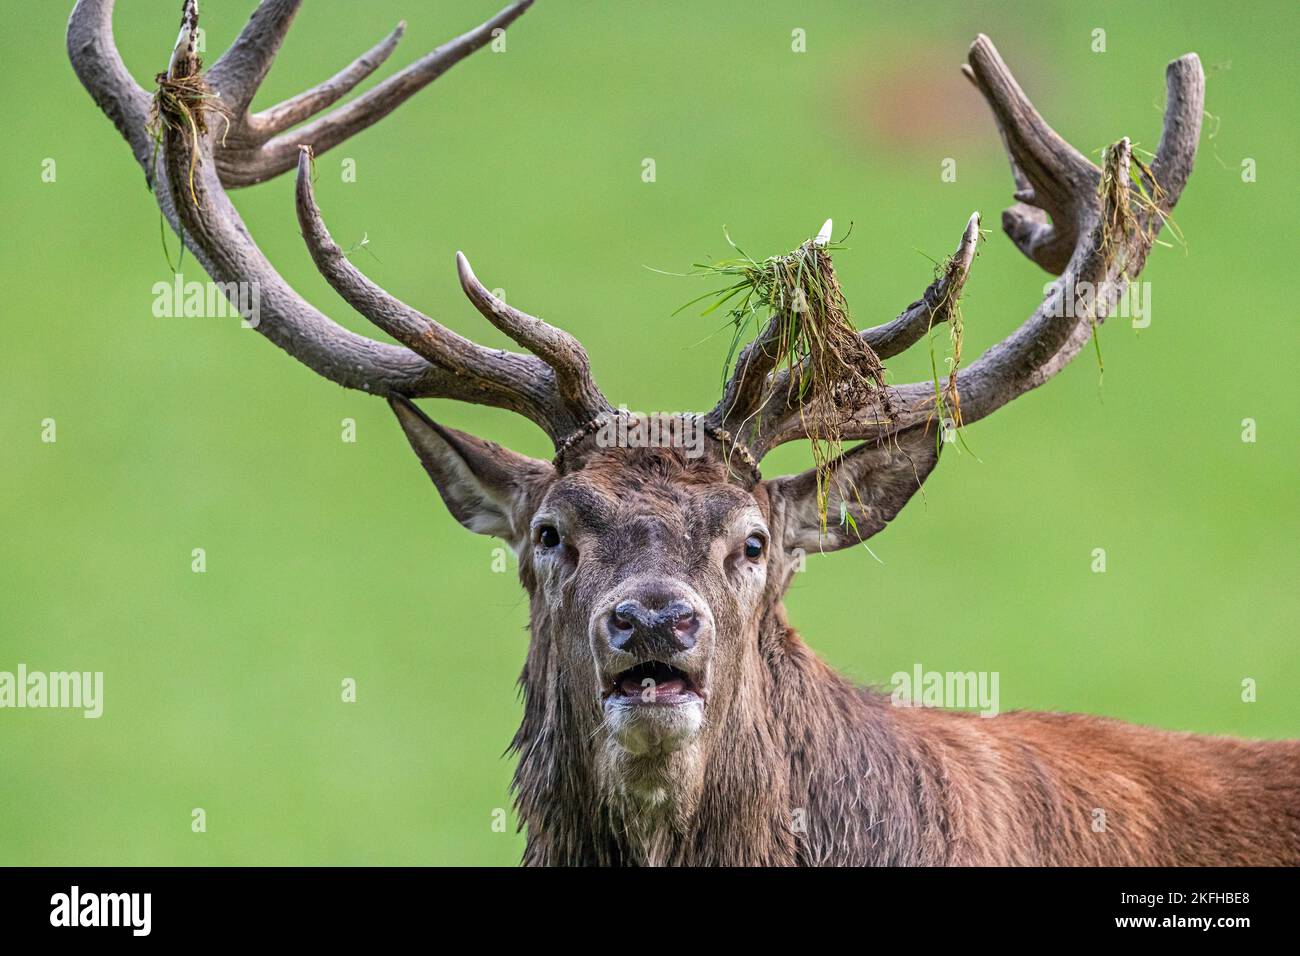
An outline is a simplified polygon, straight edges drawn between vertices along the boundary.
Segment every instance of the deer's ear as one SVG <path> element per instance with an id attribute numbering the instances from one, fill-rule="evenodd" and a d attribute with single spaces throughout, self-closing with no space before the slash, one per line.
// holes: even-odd
<path id="1" fill-rule="evenodd" d="M 882 530 L 902 509 L 936 465 L 939 455 L 934 428 L 918 424 L 880 443 L 865 442 L 836 459 L 828 479 L 830 490 L 824 534 L 821 529 L 815 469 L 772 481 L 768 491 L 781 510 L 781 544 L 786 551 L 800 550 L 806 553 L 829 552 L 858 544 Z"/>
<path id="2" fill-rule="evenodd" d="M 405 398 L 391 397 L 389 401 L 413 449 L 435 484 L 452 515 L 469 530 L 501 538 L 517 548 L 528 538 L 529 504 L 555 475 L 551 463 L 522 455 L 460 431 L 436 424 Z"/>

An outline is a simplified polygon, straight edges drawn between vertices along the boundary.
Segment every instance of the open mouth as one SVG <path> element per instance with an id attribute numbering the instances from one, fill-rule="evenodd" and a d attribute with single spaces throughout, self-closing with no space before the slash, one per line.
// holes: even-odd
<path id="1" fill-rule="evenodd" d="M 703 696 L 698 686 L 686 672 L 659 661 L 646 661 L 616 675 L 606 695 L 607 702 L 629 705 L 679 705 L 703 700 Z"/>

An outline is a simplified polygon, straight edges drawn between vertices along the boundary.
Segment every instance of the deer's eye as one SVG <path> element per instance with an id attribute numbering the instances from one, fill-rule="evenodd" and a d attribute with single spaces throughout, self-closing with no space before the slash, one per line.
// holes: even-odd
<path id="1" fill-rule="evenodd" d="M 744 551 L 745 557 L 751 560 L 758 560 L 763 554 L 765 546 L 765 542 L 762 537 L 755 535 L 751 535 L 745 540 Z"/>
<path id="2" fill-rule="evenodd" d="M 550 549 L 557 547 L 560 542 L 560 536 L 558 531 L 553 525 L 540 525 L 536 531 L 536 540 L 543 548 Z"/>

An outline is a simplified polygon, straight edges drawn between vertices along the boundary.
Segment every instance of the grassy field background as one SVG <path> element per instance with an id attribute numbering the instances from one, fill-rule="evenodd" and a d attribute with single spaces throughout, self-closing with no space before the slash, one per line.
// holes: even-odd
<path id="1" fill-rule="evenodd" d="M 1090 352 L 1050 384 L 967 431 L 972 454 L 952 454 L 873 549 L 813 558 L 788 597 L 792 619 L 814 648 L 856 679 L 884 683 L 896 669 L 999 670 L 1003 706 L 1091 712 L 1169 728 L 1260 737 L 1300 736 L 1297 574 L 1295 232 L 1300 131 L 1287 108 L 1298 89 L 1295 4 L 1126 4 L 562 3 L 544 0 L 509 31 L 506 53 L 479 52 L 378 126 L 320 159 L 318 199 L 339 242 L 370 241 L 356 262 L 385 287 L 467 336 L 504 346 L 459 292 L 452 256 L 463 248 L 489 287 L 582 337 L 609 397 L 642 410 L 707 409 L 716 399 L 726 343 L 710 321 L 672 311 L 705 287 L 652 272 L 726 254 L 723 225 L 752 253 L 785 252 L 831 216 L 854 231 L 837 264 L 858 323 L 884 322 L 917 297 L 975 209 L 990 227 L 965 298 L 968 359 L 1009 332 L 1036 306 L 1046 279 L 997 229 L 1013 187 L 988 109 L 957 71 L 976 32 L 988 33 L 1050 123 L 1087 154 L 1126 134 L 1150 150 L 1159 136 L 1165 63 L 1193 49 L 1207 66 L 1207 133 L 1178 217 L 1187 248 L 1158 250 L 1149 264 L 1153 323 L 1139 332 L 1118 321 L 1103 329 L 1104 384 Z M 0 864 L 513 864 L 523 838 L 493 830 L 494 812 L 509 807 L 507 745 L 520 715 L 514 684 L 526 650 L 526 603 L 513 571 L 493 572 L 495 541 L 466 533 L 445 511 L 381 401 L 331 386 L 231 320 L 153 318 L 153 283 L 171 278 L 160 244 L 158 213 L 127 148 L 76 81 L 63 50 L 68 1 L 10 7 L 0 63 L 7 100 L 2 173 L 5 324 L 0 370 L 0 667 L 105 672 L 105 714 L 0 710 Z M 408 33 L 381 77 L 497 11 L 498 0 L 308 3 L 256 103 L 265 106 L 328 76 L 405 17 Z M 297 231 L 285 176 L 234 195 L 256 239 L 288 280 L 340 322 L 366 330 L 316 274 Z M 144 81 L 164 66 L 176 31 L 176 0 L 133 0 L 115 18 L 125 62 Z M 498 411 L 426 402 L 439 419 L 540 456 L 549 448 L 534 426 Z M 205 4 L 209 61 L 236 35 L 253 3 Z M 929 376 L 928 351 L 890 362 L 896 382 Z M 767 473 L 807 467 L 807 449 L 788 447 L 768 460 Z M 342 678 L 357 680 L 357 703 L 339 702 Z M 207 573 L 191 573 L 191 549 L 206 549 Z M 1106 548 L 1108 572 L 1091 572 L 1093 548 Z M 194 807 L 207 811 L 207 833 L 190 832 Z M 1258 681 L 1258 701 L 1241 702 L 1242 679 Z M 357 442 L 340 441 L 342 419 L 357 420 Z M 57 443 L 40 441 L 44 418 L 57 420 Z M 1258 441 L 1242 442 L 1242 419 L 1257 420 Z M 957 160 L 956 182 L 940 181 L 943 159 Z M 342 159 L 356 160 L 357 182 L 341 181 Z M 794 29 L 806 30 L 807 53 L 791 52 Z M 656 161 L 656 182 L 641 181 L 644 158 Z M 1257 182 L 1242 182 L 1244 158 L 1256 162 Z M 1095 28 L 1106 30 L 1106 53 L 1091 50 Z"/>

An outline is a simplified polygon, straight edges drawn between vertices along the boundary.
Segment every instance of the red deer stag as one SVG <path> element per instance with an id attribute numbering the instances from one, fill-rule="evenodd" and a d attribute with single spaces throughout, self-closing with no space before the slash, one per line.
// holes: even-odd
<path id="1" fill-rule="evenodd" d="M 478 346 L 385 292 L 358 271 L 329 236 L 312 194 L 311 159 L 373 124 L 517 19 L 532 1 L 522 0 L 343 105 L 327 110 L 388 57 L 402 28 L 323 84 L 259 113 L 249 107 L 293 20 L 301 0 L 264 0 L 229 50 L 204 73 L 192 50 L 198 5 L 190 0 L 157 106 L 125 69 L 111 35 L 112 0 L 78 0 L 69 24 L 68 49 L 79 79 L 132 147 L 167 218 L 216 283 L 255 283 L 260 292 L 259 332 L 325 379 L 387 397 L 410 443 L 454 516 L 470 530 L 504 539 L 516 550 L 531 609 L 531 641 L 521 679 L 525 701 L 514 786 L 530 864 L 1300 864 L 1300 742 L 1253 742 L 1158 731 L 1089 716 L 1013 712 L 988 720 L 960 712 L 892 707 L 889 696 L 851 685 L 818 660 L 787 622 L 782 600 L 799 554 L 841 549 L 884 529 L 938 462 L 935 386 L 925 381 L 870 393 L 850 408 L 837 382 L 797 401 L 772 349 L 772 326 L 744 350 L 716 408 L 675 422 L 698 430 L 706 452 L 602 443 L 599 432 L 619 415 L 591 378 L 587 353 L 574 337 L 493 297 L 458 254 L 459 281 L 474 306 L 526 353 Z M 1078 353 L 1144 259 L 1191 172 L 1202 118 L 1203 72 L 1194 53 L 1169 63 L 1163 133 L 1149 167 L 1120 139 L 1099 169 L 1052 130 L 1031 105 L 988 38 L 979 36 L 963 70 L 990 105 L 1013 169 L 1016 203 L 1003 213 L 1003 229 L 1021 252 L 1059 279 L 1026 322 L 942 387 L 955 390 L 964 423 L 974 423 L 1054 376 Z M 226 193 L 297 168 L 297 218 L 315 264 L 344 300 L 400 344 L 380 343 L 341 328 L 297 294 L 262 255 Z M 897 319 L 859 333 L 881 359 L 897 355 L 950 316 L 973 260 L 979 217 L 972 217 L 943 273 Z M 554 462 L 530 459 L 428 419 L 410 400 L 436 396 L 511 409 L 540 425 L 557 446 Z M 861 442 L 830 464 L 830 502 L 819 502 L 817 473 L 762 479 L 757 463 L 779 444 L 808 438 L 808 402 L 837 411 L 844 438 Z M 1106 294 L 1065 307 L 1082 282 Z M 1131 165 L 1146 202 L 1128 189 Z M 825 508 L 854 520 L 824 523 Z"/>

